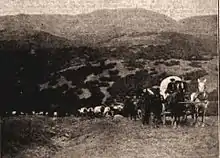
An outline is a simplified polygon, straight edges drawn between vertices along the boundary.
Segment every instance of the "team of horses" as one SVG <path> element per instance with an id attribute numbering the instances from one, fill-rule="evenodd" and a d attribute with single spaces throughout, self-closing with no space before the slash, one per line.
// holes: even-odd
<path id="1" fill-rule="evenodd" d="M 175 83 L 176 90 L 172 93 L 165 97 L 160 93 L 160 89 L 157 87 L 148 88 L 139 90 L 133 97 L 126 96 L 125 102 L 120 105 L 116 105 L 114 104 L 110 106 L 99 106 L 92 108 L 88 108 L 84 107 L 78 110 L 78 111 L 81 116 L 85 116 L 87 114 L 90 116 L 113 116 L 119 114 L 132 119 L 136 120 L 137 118 L 141 119 L 143 124 L 152 124 L 159 127 L 159 123 L 165 125 L 167 121 L 166 122 L 168 115 L 171 119 L 171 125 L 174 127 L 179 126 L 181 122 L 187 121 L 190 114 L 193 120 L 193 124 L 198 125 L 198 119 L 200 115 L 201 117 L 202 126 L 206 125 L 205 124 L 205 116 L 208 105 L 209 104 L 208 97 L 206 90 L 206 79 L 202 80 L 198 79 L 198 87 L 197 91 L 192 93 L 190 96 L 186 96 L 187 88 L 187 82 L 180 80 L 176 80 Z"/>
<path id="2" fill-rule="evenodd" d="M 203 80 L 197 79 L 198 87 L 197 91 L 190 94 L 190 96 L 187 96 L 187 83 L 184 81 L 175 81 L 176 91 L 171 94 L 169 94 L 165 99 L 164 97 L 160 95 L 159 90 L 155 93 L 147 93 L 148 97 L 146 97 L 146 104 L 144 104 L 145 111 L 144 112 L 147 116 L 149 121 L 149 113 L 153 113 L 157 120 L 157 124 L 161 119 L 163 124 L 165 126 L 167 113 L 170 115 L 171 119 L 171 125 L 173 125 L 173 127 L 180 125 L 181 121 L 187 121 L 189 115 L 192 115 L 191 116 L 193 120 L 193 124 L 198 125 L 198 117 L 201 116 L 201 122 L 203 127 L 205 124 L 205 117 L 209 102 L 208 99 L 208 95 L 206 89 L 206 79 Z"/>

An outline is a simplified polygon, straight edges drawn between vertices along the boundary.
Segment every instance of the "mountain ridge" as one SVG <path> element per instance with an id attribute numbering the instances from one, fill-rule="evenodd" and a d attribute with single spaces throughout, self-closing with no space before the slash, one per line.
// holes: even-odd
<path id="1" fill-rule="evenodd" d="M 216 41 L 215 37 L 218 31 L 214 29 L 217 22 L 215 20 L 215 15 L 208 15 L 191 17 L 177 21 L 165 15 L 144 9 L 140 8 L 138 9 L 130 8 L 128 9 L 107 9 L 97 10 L 89 13 L 73 15 L 63 14 L 65 15 L 59 14 L 23 14 L 4 16 L 0 16 L 0 30 L 5 30 L 6 34 L 2 34 L 3 39 L 7 35 L 7 31 L 12 31 L 19 32 L 20 30 L 46 32 L 52 35 L 66 39 L 70 41 L 77 46 L 94 46 L 98 47 L 111 45 L 112 41 L 119 41 L 118 46 L 127 44 L 132 45 L 146 45 L 149 41 L 150 45 L 152 40 L 157 40 L 156 36 L 162 32 L 175 32 L 183 34 L 190 34 L 202 39 Z M 193 22 L 194 18 L 199 19 L 206 19 L 207 27 L 204 28 L 200 26 L 202 22 L 197 21 Z"/>
<path id="2" fill-rule="evenodd" d="M 184 25 L 182 32 L 184 32 L 192 34 L 202 34 L 206 35 L 217 36 L 217 15 L 213 15 L 194 16 L 183 19 L 178 21 L 180 23 Z"/>
<path id="3" fill-rule="evenodd" d="M 166 31 L 170 30 L 175 29 L 176 25 L 176 21 L 164 15 L 154 12 L 143 9 L 122 9 L 118 10 L 100 10 L 96 11 L 86 14 L 82 14 L 73 16 L 67 15 L 28 15 L 24 14 L 9 16 L 4 16 L 0 17 L 0 31 L 5 29 L 10 30 L 19 30 L 24 28 L 28 28 L 34 30 L 41 30 L 57 36 L 61 36 L 71 40 L 79 40 L 86 45 L 104 41 L 108 39 L 116 36 L 120 36 L 124 34 L 130 34 L 134 32 L 155 32 Z M 134 12 L 136 14 L 134 17 Z"/>

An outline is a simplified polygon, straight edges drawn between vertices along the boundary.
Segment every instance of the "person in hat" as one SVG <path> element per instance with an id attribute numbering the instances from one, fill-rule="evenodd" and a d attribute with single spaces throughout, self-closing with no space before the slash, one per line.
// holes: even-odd
<path id="1" fill-rule="evenodd" d="M 176 91 L 175 79 L 173 78 L 171 78 L 170 81 L 170 83 L 169 83 L 165 92 L 166 93 L 171 94 Z"/>

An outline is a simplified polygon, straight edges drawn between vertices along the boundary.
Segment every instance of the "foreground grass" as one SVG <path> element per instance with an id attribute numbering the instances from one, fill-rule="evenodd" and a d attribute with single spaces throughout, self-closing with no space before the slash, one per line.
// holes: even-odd
<path id="1" fill-rule="evenodd" d="M 209 157 L 213 158 L 218 157 L 218 128 L 217 117 L 211 117 L 207 118 L 207 126 L 203 128 L 201 127 L 194 127 L 184 126 L 177 129 L 173 129 L 169 127 L 151 128 L 147 126 L 142 126 L 140 121 L 132 121 L 122 118 L 118 120 L 106 119 L 94 119 L 90 120 L 86 119 L 72 117 L 60 118 L 53 120 L 51 118 L 39 117 L 25 117 L 21 118 L 16 118 L 16 121 L 27 122 L 32 118 L 32 128 L 38 128 L 33 130 L 31 136 L 27 134 L 28 138 L 33 137 L 30 142 L 27 143 L 22 146 L 14 143 L 7 145 L 8 148 L 17 148 L 17 150 L 9 150 L 14 152 L 6 153 L 4 157 L 40 158 L 75 158 L 79 157 L 86 158 L 133 158 L 135 157 L 142 158 L 151 157 L 149 158 L 164 157 L 177 157 L 181 158 L 190 157 L 196 158 L 205 157 L 205 158 Z M 19 124 L 12 126 L 7 126 L 6 120 L 5 130 L 13 131 L 13 128 L 17 127 L 16 133 L 19 132 L 18 128 Z M 15 118 L 10 118 L 8 122 L 13 121 Z"/>

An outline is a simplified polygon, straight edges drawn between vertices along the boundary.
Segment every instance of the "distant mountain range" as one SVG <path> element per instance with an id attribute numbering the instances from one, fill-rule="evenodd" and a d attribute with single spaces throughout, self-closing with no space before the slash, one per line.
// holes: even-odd
<path id="1" fill-rule="evenodd" d="M 135 45 L 153 43 L 150 41 L 162 41 L 157 39 L 157 35 L 162 32 L 174 32 L 188 34 L 198 34 L 209 39 L 217 35 L 217 15 L 193 17 L 177 21 L 165 15 L 143 9 L 113 9 L 109 10 L 106 9 L 102 10 L 98 10 L 90 13 L 71 16 L 72 15 L 26 15 L 24 14 L 5 16 L 0 17 L 1 40 L 12 40 L 20 39 L 24 35 L 43 32 L 44 36 L 49 37 L 49 34 L 59 37 L 70 40 L 74 45 L 79 46 L 83 45 L 90 46 L 102 46 L 100 45 L 110 46 L 116 43 L 120 46 L 126 44 Z"/>

